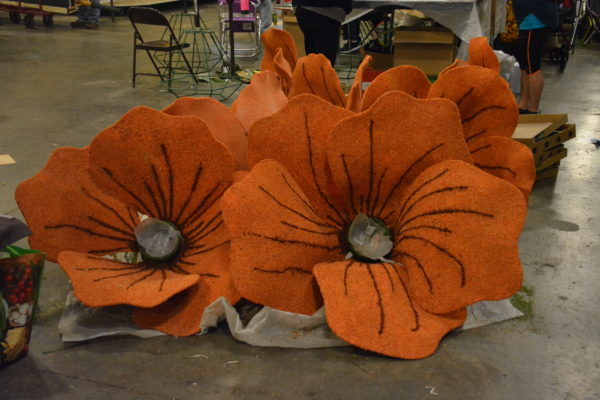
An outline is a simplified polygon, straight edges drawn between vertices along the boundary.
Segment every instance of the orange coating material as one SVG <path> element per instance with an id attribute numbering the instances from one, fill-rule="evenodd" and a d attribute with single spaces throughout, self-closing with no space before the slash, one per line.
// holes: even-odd
<path id="1" fill-rule="evenodd" d="M 255 121 L 273 114 L 281 109 L 287 102 L 287 97 L 281 88 L 280 79 L 275 72 L 267 70 L 254 75 L 249 85 L 241 91 L 237 98 L 231 106 L 232 111 L 248 132 Z"/>
<path id="2" fill-rule="evenodd" d="M 346 109 L 355 112 L 360 112 L 362 107 L 362 103 L 363 89 L 362 90 L 364 75 L 364 70 L 369 68 L 373 58 L 369 55 L 366 55 L 361 62 L 356 71 L 352 85 L 346 102 Z"/>
<path id="3" fill-rule="evenodd" d="M 200 118 L 207 126 L 214 137 L 229 148 L 234 157 L 236 170 L 247 170 L 247 149 L 246 130 L 242 124 L 231 110 L 223 104 L 212 98 L 203 98 L 181 97 L 161 111 L 167 114 L 178 116 L 192 116 Z"/>
<path id="4" fill-rule="evenodd" d="M 455 59 L 453 63 L 445 68 L 443 70 L 439 72 L 438 77 L 438 78 L 450 70 L 455 68 L 458 67 L 469 65 L 468 63 L 460 59 Z"/>
<path id="5" fill-rule="evenodd" d="M 489 173 L 512 183 L 528 198 L 531 192 L 536 176 L 535 165 L 532 152 L 528 147 L 512 139 L 495 136 L 483 138 L 472 142 L 469 146 L 475 165 L 479 168 Z"/>
<path id="6" fill-rule="evenodd" d="M 487 68 L 499 73 L 500 69 L 500 63 L 491 46 L 490 46 L 486 37 L 478 37 L 470 40 L 469 45 L 469 52 L 468 63 L 471 65 L 475 65 Z"/>
<path id="7" fill-rule="evenodd" d="M 514 97 L 506 81 L 495 71 L 488 68 L 476 66 L 465 66 L 452 69 L 443 74 L 431 87 L 427 98 L 437 98 L 441 97 L 455 101 L 460 111 L 465 138 L 468 143 L 480 138 L 490 136 L 500 136 L 510 138 L 513 134 L 518 121 L 518 107 Z"/>
<path id="8" fill-rule="evenodd" d="M 426 98 L 430 87 L 429 80 L 423 71 L 416 67 L 407 65 L 403 65 L 392 68 L 378 75 L 365 91 L 363 97 L 362 111 L 366 110 L 382 95 L 387 92 L 395 90 L 403 91 L 412 96 L 418 98 Z"/>
<path id="9" fill-rule="evenodd" d="M 277 74 L 279 75 L 281 83 L 281 87 L 284 92 L 287 96 L 290 92 L 292 84 L 292 69 L 289 63 L 283 55 L 283 52 L 281 48 L 277 48 L 273 61 L 273 66 Z"/>
<path id="10" fill-rule="evenodd" d="M 337 74 L 331 65 L 330 61 L 323 54 L 310 54 L 299 59 L 292 76 L 292 86 L 289 95 L 289 99 L 298 95 L 307 93 L 316 95 L 333 104 L 341 107 L 345 107 L 346 103 L 345 95 L 341 87 Z"/>
<path id="11" fill-rule="evenodd" d="M 271 28 L 262 33 L 261 40 L 264 48 L 263 57 L 261 63 L 261 71 L 270 70 L 277 72 L 274 67 L 273 62 L 277 49 L 281 48 L 283 52 L 283 56 L 289 64 L 292 70 L 295 68 L 298 59 L 296 45 L 292 36 L 287 32 L 280 29 Z"/>

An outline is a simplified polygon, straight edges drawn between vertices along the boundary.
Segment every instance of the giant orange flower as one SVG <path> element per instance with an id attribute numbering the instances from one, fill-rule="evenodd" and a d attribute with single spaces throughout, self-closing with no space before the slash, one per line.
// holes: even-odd
<path id="1" fill-rule="evenodd" d="M 84 304 L 94 307 L 125 304 L 135 306 L 134 319 L 140 327 L 157 329 L 173 335 L 189 335 L 198 332 L 204 308 L 218 297 L 225 296 L 234 303 L 240 298 L 232 285 L 229 270 L 229 241 L 222 222 L 220 203 L 221 195 L 231 185 L 234 166 L 232 153 L 215 139 L 205 124 L 199 118 L 174 116 L 144 107 L 138 107 L 129 111 L 116 123 L 99 134 L 88 148 L 62 148 L 55 151 L 44 169 L 35 176 L 19 185 L 16 194 L 17 201 L 33 233 L 30 239 L 31 246 L 46 251 L 49 259 L 58 262 L 71 279 L 75 294 Z M 159 252 L 146 241 L 142 242 L 139 229 L 150 224 L 157 233 L 151 239 L 168 243 L 169 252 Z M 110 254 L 142 251 L 142 262 L 126 263 L 103 257 Z M 153 218 L 142 222 L 141 215 Z"/>
<path id="2" fill-rule="evenodd" d="M 312 95 L 297 95 L 277 113 L 255 123 L 249 133 L 249 174 L 231 187 L 223 197 L 223 217 L 232 239 L 231 267 L 235 286 L 242 295 L 252 301 L 286 311 L 311 314 L 325 303 L 328 323 L 339 337 L 359 347 L 395 357 L 422 358 L 432 354 L 445 334 L 463 324 L 466 306 L 482 300 L 495 300 L 508 297 L 520 288 L 522 272 L 518 254 L 518 239 L 526 212 L 525 199 L 514 186 L 475 167 L 463 136 L 460 115 L 454 103 L 443 99 L 416 99 L 402 92 L 391 92 L 383 95 L 365 112 L 354 114 Z"/>

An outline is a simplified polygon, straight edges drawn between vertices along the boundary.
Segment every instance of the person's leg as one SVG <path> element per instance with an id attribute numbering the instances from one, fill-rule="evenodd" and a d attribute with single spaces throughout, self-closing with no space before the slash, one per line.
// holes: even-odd
<path id="1" fill-rule="evenodd" d="M 526 31 L 520 30 L 519 32 L 516 55 L 517 60 L 520 66 L 521 76 L 520 82 L 521 84 L 520 100 L 518 105 L 521 113 L 528 111 L 529 97 L 529 86 L 528 71 L 529 67 L 528 62 L 528 47 L 530 31 Z"/>
<path id="2" fill-rule="evenodd" d="M 339 48 L 340 29 L 341 23 L 333 19 L 319 15 L 319 20 L 317 32 L 318 36 L 315 45 L 314 52 L 323 54 L 331 63 L 333 68 Z"/>
<path id="3" fill-rule="evenodd" d="M 541 70 L 541 58 L 544 46 L 547 30 L 545 28 L 530 31 L 530 39 L 528 47 L 529 66 L 527 79 L 528 81 L 528 111 L 532 113 L 538 113 L 540 109 L 540 102 L 544 85 L 544 81 L 543 74 Z"/>
<path id="4" fill-rule="evenodd" d="M 305 52 L 307 55 L 315 52 L 315 43 L 318 39 L 315 34 L 315 27 L 314 18 L 316 14 L 305 9 L 299 6 L 296 11 L 296 16 L 298 25 L 303 33 L 304 38 L 304 42 Z"/>
<path id="5" fill-rule="evenodd" d="M 89 8 L 87 16 L 88 17 L 86 22 L 87 22 L 86 28 L 90 29 L 91 28 L 95 28 L 97 27 L 99 23 L 99 19 L 101 12 L 102 11 L 98 8 L 90 7 Z M 94 4 L 99 4 L 99 0 L 92 0 L 90 1 Z"/>
<path id="6" fill-rule="evenodd" d="M 540 112 L 540 103 L 541 97 L 543 90 L 544 84 L 544 80 L 543 75 L 541 69 L 538 69 L 535 73 L 528 75 L 528 89 L 529 93 L 528 100 L 528 106 L 527 108 L 529 112 L 536 113 Z"/>
<path id="7" fill-rule="evenodd" d="M 529 76 L 525 70 L 521 69 L 521 75 L 520 82 L 521 88 L 519 104 L 518 104 L 520 112 L 523 112 L 524 110 L 528 110 L 529 104 Z"/>

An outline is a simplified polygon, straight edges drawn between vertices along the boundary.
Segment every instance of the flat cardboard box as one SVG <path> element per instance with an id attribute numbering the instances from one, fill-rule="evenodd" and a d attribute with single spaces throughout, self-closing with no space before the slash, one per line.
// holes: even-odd
<path id="1" fill-rule="evenodd" d="M 576 135 L 576 126 L 573 124 L 565 124 L 549 135 L 545 137 L 541 140 L 537 142 L 528 144 L 530 147 L 535 158 L 536 155 L 549 150 L 575 137 Z"/>
<path id="2" fill-rule="evenodd" d="M 519 115 L 518 124 L 512 137 L 512 138 L 531 147 L 531 144 L 538 142 L 542 140 L 567 122 L 568 118 L 567 114 L 525 114 Z"/>
<path id="3" fill-rule="evenodd" d="M 456 50 L 456 37 L 453 32 L 443 27 L 427 28 L 405 28 L 401 27 L 396 30 L 394 40 L 394 54 L 393 65 L 413 65 L 418 67 L 424 71 L 428 76 L 435 76 L 454 61 Z"/>
<path id="4" fill-rule="evenodd" d="M 298 57 L 303 57 L 307 54 L 305 52 L 304 41 L 304 37 L 303 33 L 300 28 L 294 15 L 282 15 L 283 25 L 283 30 L 289 33 L 293 38 L 295 42 L 297 50 Z"/>
<path id="5" fill-rule="evenodd" d="M 537 154 L 534 154 L 534 161 L 536 166 L 538 166 L 543 162 L 560 153 L 564 148 L 564 144 L 561 144 L 557 146 L 549 149 L 545 151 L 538 152 Z"/>
<path id="6" fill-rule="evenodd" d="M 560 162 L 555 164 L 550 167 L 538 172 L 536 175 L 536 182 L 552 178 L 554 178 L 558 175 L 560 164 Z"/>
<path id="7" fill-rule="evenodd" d="M 536 165 L 536 171 L 539 172 L 551 167 L 559 162 L 568 155 L 568 151 L 565 147 L 562 150 L 547 159 L 539 164 L 540 165 Z"/>

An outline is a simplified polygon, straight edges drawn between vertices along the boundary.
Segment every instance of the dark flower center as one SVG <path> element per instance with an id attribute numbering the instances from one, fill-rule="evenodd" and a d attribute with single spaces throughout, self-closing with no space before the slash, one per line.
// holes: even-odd
<path id="1" fill-rule="evenodd" d="M 384 261 L 387 254 L 389 254 L 393 247 L 393 243 L 390 231 L 383 221 L 377 218 L 368 216 L 363 213 L 359 213 L 350 226 L 347 236 L 350 251 L 356 258 L 371 261 Z"/>
<path id="2" fill-rule="evenodd" d="M 135 227 L 134 231 L 141 255 L 145 261 L 156 262 L 166 262 L 170 261 L 178 255 L 183 245 L 183 238 L 180 232 L 172 223 L 153 218 L 146 218 Z"/>

